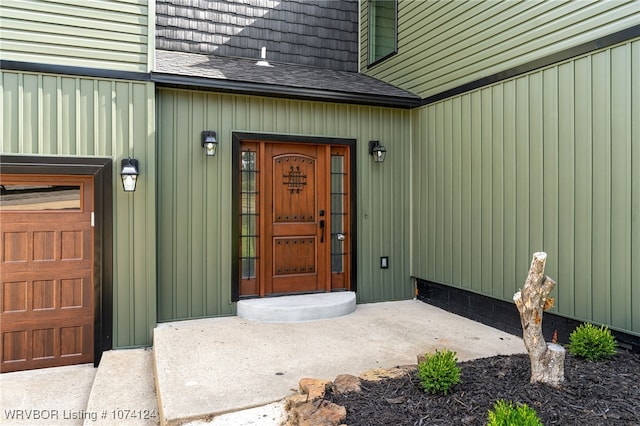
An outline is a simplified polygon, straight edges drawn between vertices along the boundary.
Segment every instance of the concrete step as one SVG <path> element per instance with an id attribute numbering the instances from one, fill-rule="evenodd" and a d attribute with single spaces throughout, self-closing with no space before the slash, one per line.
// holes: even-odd
<path id="1" fill-rule="evenodd" d="M 149 349 L 135 349 L 115 350 L 104 352 L 96 372 L 94 381 L 90 392 L 86 410 L 84 425 L 104 425 L 125 424 L 129 426 L 139 426 L 156 425 L 160 423 L 160 416 L 155 388 L 153 368 L 153 352 Z"/>
<path id="2" fill-rule="evenodd" d="M 300 322 L 339 317 L 353 313 L 356 308 L 356 297 L 354 292 L 333 292 L 331 293 L 322 293 L 274 297 L 242 300 L 237 303 L 237 315 L 242 318 L 255 321 L 274 323 Z"/>

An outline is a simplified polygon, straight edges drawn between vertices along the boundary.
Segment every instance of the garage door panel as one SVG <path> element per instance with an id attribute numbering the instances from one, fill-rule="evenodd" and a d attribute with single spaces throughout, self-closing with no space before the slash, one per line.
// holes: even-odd
<path id="1" fill-rule="evenodd" d="M 24 364 L 29 363 L 33 369 L 58 365 L 68 365 L 78 363 L 88 363 L 93 361 L 92 349 L 93 335 L 93 327 L 89 324 L 69 324 L 59 327 L 40 328 L 42 327 L 28 328 L 24 327 L 20 330 L 10 331 L 2 331 L 2 350 L 0 356 L 0 369 L 4 372 L 20 370 L 24 369 Z"/>
<path id="2" fill-rule="evenodd" d="M 68 310 L 81 311 L 86 311 L 88 315 L 92 315 L 93 309 L 91 286 L 92 270 L 82 270 L 80 271 L 69 271 L 66 276 L 55 279 L 39 279 L 38 274 L 27 274 L 23 273 L 7 274 L 5 280 L 1 283 L 2 287 L 0 294 L 0 303 L 3 321 L 10 321 L 19 314 L 38 315 L 68 315 Z"/>
<path id="3" fill-rule="evenodd" d="M 2 332 L 2 364 L 13 363 L 20 361 L 25 362 L 28 358 L 27 350 L 28 332 L 25 330 L 19 330 L 17 331 L 12 331 Z"/>
<path id="4" fill-rule="evenodd" d="M 56 344 L 55 328 L 46 328 L 44 329 L 34 329 L 31 333 L 32 360 L 39 360 L 54 359 L 56 352 Z"/>
<path id="5" fill-rule="evenodd" d="M 3 225 L 2 236 L 2 268 L 7 272 L 21 271 L 62 270 L 70 268 L 92 268 L 92 229 L 89 224 L 67 224 L 54 231 L 32 230 L 18 230 L 14 228 L 41 227 L 41 224 L 22 223 L 17 226 L 9 224 Z"/>
<path id="6" fill-rule="evenodd" d="M 2 283 L 2 290 L 0 294 L 2 298 L 0 305 L 2 308 L 2 313 L 8 314 L 11 313 L 22 313 L 27 312 L 29 304 L 29 283 L 26 281 L 7 281 Z"/>
<path id="7" fill-rule="evenodd" d="M 19 232 L 3 231 L 3 254 L 2 259 L 3 263 L 17 263 L 15 262 L 25 263 L 28 261 L 29 245 L 30 245 L 29 236 L 29 232 Z"/>
<path id="8" fill-rule="evenodd" d="M 0 372 L 93 362 L 94 317 L 95 311 L 93 296 L 93 228 L 91 224 L 91 215 L 93 195 L 93 180 L 87 176 L 63 177 L 67 185 L 77 181 L 76 188 L 83 188 L 81 201 L 72 209 L 65 209 L 66 204 L 57 204 L 62 209 L 47 211 L 16 211 L 12 202 L 21 197 L 27 199 L 31 205 L 38 206 L 56 194 L 47 191 L 48 185 L 54 185 L 59 176 L 52 176 L 50 181 L 40 176 L 17 176 L 14 183 L 11 176 L 1 175 L 2 183 L 9 182 L 13 184 L 14 194 L 6 200 L 11 211 L 0 210 Z M 35 190 L 30 192 L 30 182 Z"/>

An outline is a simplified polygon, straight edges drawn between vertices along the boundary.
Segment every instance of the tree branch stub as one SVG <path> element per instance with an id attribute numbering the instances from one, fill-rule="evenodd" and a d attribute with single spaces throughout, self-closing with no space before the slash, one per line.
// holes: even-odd
<path id="1" fill-rule="evenodd" d="M 555 286 L 555 281 L 544 275 L 547 254 L 543 252 L 535 252 L 533 257 L 529 271 L 522 290 L 514 294 L 513 299 L 520 314 L 524 342 L 531 361 L 531 382 L 543 382 L 557 387 L 564 379 L 564 360 L 565 352 L 562 346 L 553 344 L 547 345 L 542 334 L 542 317 L 545 307 L 553 305 L 553 300 L 548 300 L 548 296 Z"/>

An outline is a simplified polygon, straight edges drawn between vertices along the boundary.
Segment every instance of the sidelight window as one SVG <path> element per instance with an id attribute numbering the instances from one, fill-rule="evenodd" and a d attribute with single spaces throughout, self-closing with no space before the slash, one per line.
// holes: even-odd
<path id="1" fill-rule="evenodd" d="M 258 240 L 259 236 L 258 225 L 258 196 L 259 198 L 258 185 L 257 154 L 255 151 L 243 151 L 241 154 L 241 204 L 240 223 L 241 227 L 240 232 L 240 257 L 241 279 L 255 279 L 256 277 L 258 254 Z"/>
<path id="2" fill-rule="evenodd" d="M 345 157 L 341 155 L 332 155 L 331 158 L 331 255 L 331 267 L 332 273 L 340 273 L 344 272 L 344 260 L 346 253 L 346 231 L 345 227 L 347 211 L 346 212 L 347 203 L 346 199 L 347 195 L 345 184 L 347 176 L 345 169 Z"/>

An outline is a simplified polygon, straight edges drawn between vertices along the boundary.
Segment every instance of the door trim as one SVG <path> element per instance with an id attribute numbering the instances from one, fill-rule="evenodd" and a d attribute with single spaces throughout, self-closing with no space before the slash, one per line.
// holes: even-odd
<path id="1" fill-rule="evenodd" d="M 0 154 L 0 167 L 4 174 L 45 174 L 94 176 L 94 208 L 95 216 L 94 239 L 94 266 L 93 270 L 94 288 L 94 367 L 99 364 L 103 351 L 112 350 L 113 310 L 113 204 L 112 159 L 108 158 L 86 157 L 57 157 L 13 155 Z"/>
<path id="2" fill-rule="evenodd" d="M 350 199 L 351 253 L 350 281 L 351 285 L 350 291 L 357 291 L 357 224 L 356 220 L 357 204 L 356 167 L 356 139 L 319 137 L 300 135 L 283 135 L 266 133 L 232 132 L 232 201 L 231 205 L 232 221 L 231 262 L 232 266 L 231 285 L 232 302 L 240 301 L 239 243 L 240 195 L 240 158 L 241 152 L 240 147 L 242 142 L 254 142 L 283 143 L 288 144 L 293 143 L 319 145 L 334 145 L 347 146 L 351 150 L 349 169 L 350 167 L 350 179 L 351 195 Z"/>

